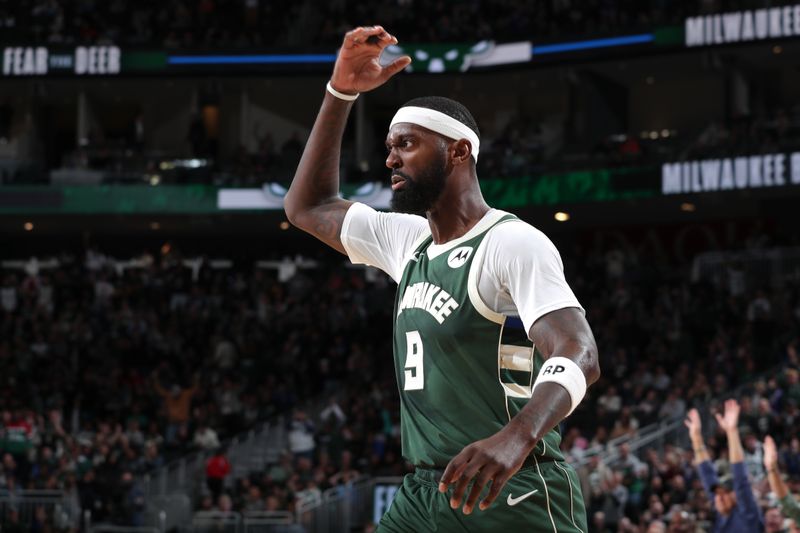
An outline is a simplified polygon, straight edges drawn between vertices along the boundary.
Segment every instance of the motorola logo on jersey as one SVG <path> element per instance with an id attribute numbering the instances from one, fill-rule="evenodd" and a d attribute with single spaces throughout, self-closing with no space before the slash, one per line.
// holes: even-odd
<path id="1" fill-rule="evenodd" d="M 453 250 L 448 257 L 447 263 L 452 269 L 458 268 L 464 265 L 469 258 L 474 248 L 466 246 L 468 247 L 460 247 Z"/>

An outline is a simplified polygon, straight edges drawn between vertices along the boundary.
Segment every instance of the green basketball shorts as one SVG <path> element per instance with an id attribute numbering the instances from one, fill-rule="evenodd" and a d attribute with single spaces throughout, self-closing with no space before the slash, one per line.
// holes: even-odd
<path id="1" fill-rule="evenodd" d="M 377 533 L 410 533 L 435 532 L 439 533 L 524 531 L 530 533 L 546 532 L 561 533 L 587 533 L 585 508 L 576 471 L 568 463 L 557 461 L 547 461 L 520 469 L 507 483 L 492 505 L 486 511 L 481 511 L 476 504 L 471 515 L 464 515 L 461 509 L 450 509 L 449 500 L 454 486 L 445 494 L 439 492 L 438 483 L 443 471 L 419 468 L 412 474 L 406 475 L 389 509 L 382 518 L 377 529 Z M 470 492 L 468 488 L 464 497 Z M 488 491 L 484 489 L 483 497 Z"/>

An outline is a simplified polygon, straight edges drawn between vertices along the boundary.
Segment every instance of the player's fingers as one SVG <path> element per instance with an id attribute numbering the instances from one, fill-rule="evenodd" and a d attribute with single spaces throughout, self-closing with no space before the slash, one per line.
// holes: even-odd
<path id="1" fill-rule="evenodd" d="M 480 503 L 479 507 L 482 511 L 487 509 L 495 500 L 505 485 L 509 477 L 506 473 L 499 473 L 493 480 L 489 491 L 487 495 Z"/>
<path id="2" fill-rule="evenodd" d="M 445 492 L 448 486 L 460 477 L 467 466 L 471 455 L 469 448 L 467 448 L 454 457 L 448 464 L 441 478 L 440 477 L 439 488 L 440 492 Z"/>
<path id="3" fill-rule="evenodd" d="M 413 60 L 408 56 L 403 56 L 394 60 L 388 65 L 384 67 L 383 72 L 384 77 L 387 79 L 392 76 L 393 76 L 407 67 Z"/>
<path id="4" fill-rule="evenodd" d="M 361 28 L 367 36 L 377 35 L 375 36 L 382 36 L 382 34 L 389 34 L 382 26 L 378 25 L 372 26 L 365 26 Z"/>
<path id="5" fill-rule="evenodd" d="M 382 41 L 390 41 L 392 38 L 391 34 L 382 27 L 384 26 L 363 26 L 358 30 L 361 30 L 361 35 L 363 38 L 371 43 L 379 43 Z"/>
<path id="6" fill-rule="evenodd" d="M 352 47 L 356 45 L 365 43 L 369 36 L 365 27 L 358 27 L 346 33 L 344 40 L 344 45 L 348 47 Z"/>
<path id="7" fill-rule="evenodd" d="M 385 31 L 384 31 L 379 34 L 372 37 L 380 48 L 382 50 L 388 46 L 397 44 L 398 42 L 397 38 Z"/>
<path id="8" fill-rule="evenodd" d="M 717 422 L 720 426 L 724 427 L 724 419 L 719 413 L 715 413 L 714 415 Z"/>
<path id="9" fill-rule="evenodd" d="M 496 468 L 490 467 L 484 467 L 477 475 L 465 502 L 463 509 L 463 514 L 471 514 L 472 511 L 477 501 L 485 486 L 497 471 Z"/>
<path id="10" fill-rule="evenodd" d="M 361 32 L 361 28 L 356 28 L 354 29 L 349 31 L 345 33 L 344 40 L 346 42 L 354 40 L 357 36 L 359 36 Z"/>
<path id="11" fill-rule="evenodd" d="M 456 485 L 450 500 L 451 508 L 455 509 L 461 506 L 464 494 L 471 480 L 479 473 L 481 466 L 478 462 L 473 462 L 467 466 L 463 473 L 456 483 Z"/>
<path id="12" fill-rule="evenodd" d="M 390 37 L 388 33 L 380 26 L 364 26 L 356 29 L 353 36 L 356 44 L 367 43 L 365 42 L 373 43 L 377 43 L 384 39 Z"/>

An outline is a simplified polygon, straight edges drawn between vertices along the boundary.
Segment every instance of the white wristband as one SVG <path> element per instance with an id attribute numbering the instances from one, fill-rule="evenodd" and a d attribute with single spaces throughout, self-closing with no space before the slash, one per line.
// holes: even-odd
<path id="1" fill-rule="evenodd" d="M 554 382 L 559 384 L 565 388 L 569 394 L 571 399 L 571 408 L 567 415 L 571 414 L 584 397 L 587 388 L 585 376 L 582 371 L 574 361 L 565 357 L 551 357 L 546 360 L 541 369 L 532 388 L 532 393 L 538 385 L 544 382 Z"/>
<path id="2" fill-rule="evenodd" d="M 342 93 L 333 88 L 329 80 L 326 86 L 327 91 L 336 97 L 342 100 L 349 101 L 353 101 L 358 98 L 360 93 L 357 93 L 354 95 Z"/>

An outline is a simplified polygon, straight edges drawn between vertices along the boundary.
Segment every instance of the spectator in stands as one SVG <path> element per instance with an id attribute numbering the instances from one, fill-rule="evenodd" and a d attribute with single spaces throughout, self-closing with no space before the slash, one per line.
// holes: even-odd
<path id="1" fill-rule="evenodd" d="M 220 442 L 216 431 L 212 428 L 204 421 L 200 421 L 195 432 L 193 440 L 194 444 L 200 449 L 206 451 L 212 451 L 218 449 L 220 446 Z"/>
<path id="2" fill-rule="evenodd" d="M 617 392 L 616 386 L 611 385 L 605 392 L 598 397 L 597 401 L 598 405 L 602 407 L 610 414 L 614 417 L 618 414 L 622 407 L 622 398 Z"/>
<path id="3" fill-rule="evenodd" d="M 764 476 L 762 467 L 763 461 L 763 451 L 756 434 L 749 427 L 745 427 L 741 432 L 745 434 L 743 447 L 744 455 L 744 463 L 747 470 L 749 479 L 755 483 L 763 480 Z"/>
<path id="4" fill-rule="evenodd" d="M 2 424 L 4 428 L 3 439 L 0 443 L 0 450 L 6 451 L 9 456 L 8 462 L 13 465 L 14 474 L 18 481 L 24 485 L 27 481 L 29 476 L 29 464 L 28 457 L 33 445 L 34 429 L 30 414 L 26 414 L 20 409 L 15 409 L 11 411 L 5 410 L 2 414 Z"/>
<path id="5" fill-rule="evenodd" d="M 347 421 L 347 418 L 338 401 L 335 395 L 331 395 L 327 405 L 322 410 L 319 415 L 321 421 L 326 424 L 330 423 L 334 427 L 339 427 Z"/>
<path id="6" fill-rule="evenodd" d="M 361 474 L 355 467 L 353 464 L 353 454 L 348 450 L 343 450 L 341 454 L 341 458 L 339 470 L 335 474 L 330 477 L 329 482 L 332 486 L 349 483 L 356 480 Z"/>
<path id="7" fill-rule="evenodd" d="M 212 456 L 207 459 L 206 466 L 206 480 L 207 486 L 212 495 L 215 502 L 219 502 L 222 493 L 226 477 L 231 473 L 231 465 L 226 456 L 226 450 L 223 448 L 218 448 Z"/>
<path id="8" fill-rule="evenodd" d="M 140 527 L 144 526 L 145 496 L 141 486 L 134 478 L 133 472 L 126 469 L 121 476 L 119 487 L 119 494 L 120 500 L 117 505 L 120 511 L 119 516 L 121 525 L 128 525 L 136 527 Z"/>
<path id="9" fill-rule="evenodd" d="M 289 448 L 296 460 L 301 457 L 312 458 L 315 447 L 314 432 L 314 424 L 308 417 L 305 411 L 300 409 L 295 409 L 288 425 L 289 432 L 288 436 L 289 442 Z"/>
<path id="10" fill-rule="evenodd" d="M 282 484 L 294 473 L 292 454 L 287 452 L 282 454 L 278 463 L 273 463 L 267 471 L 266 476 L 270 482 Z"/>
<path id="11" fill-rule="evenodd" d="M 788 449 L 784 450 L 781 454 L 782 464 L 783 462 L 787 474 L 793 477 L 797 477 L 800 476 L 800 438 L 793 436 L 791 439 Z"/>
<path id="12" fill-rule="evenodd" d="M 386 331 L 363 327 L 363 321 L 335 321 L 342 330 L 331 336 L 331 316 L 364 315 L 363 299 L 377 312 L 391 314 L 391 307 L 370 303 L 379 284 L 360 273 L 340 277 L 336 265 L 307 271 L 302 274 L 337 280 L 312 297 L 260 269 L 242 268 L 238 257 L 234 269 L 219 272 L 204 265 L 194 279 L 172 253 L 152 260 L 147 268 L 119 268 L 113 259 L 99 253 L 89 262 L 64 260 L 50 278 L 52 310 L 45 314 L 40 305 L 42 285 L 20 276 L 3 277 L 3 291 L 13 295 L 13 305 L 0 305 L 0 412 L 9 411 L 7 423 L 0 415 L 0 442 L 8 443 L 5 428 L 14 411 L 31 412 L 30 443 L 27 483 L 20 483 L 21 465 L 9 454 L 7 471 L 0 472 L 0 490 L 10 477 L 13 492 L 30 488 L 61 488 L 71 499 L 69 519 L 80 524 L 82 503 L 99 520 L 94 504 L 104 505 L 109 482 L 116 484 L 127 467 L 139 475 L 165 465 L 164 435 L 168 421 L 157 416 L 161 398 L 146 377 L 165 359 L 177 368 L 198 369 L 203 385 L 193 397 L 187 426 L 192 436 L 204 422 L 215 429 L 221 442 L 226 439 L 212 384 L 221 383 L 229 353 L 211 362 L 222 330 L 235 348 L 233 368 L 249 369 L 236 374 L 243 396 L 255 392 L 260 416 L 290 411 L 297 401 L 324 390 L 323 379 L 335 383 L 325 397 L 335 394 L 346 422 L 332 408 L 309 434 L 315 445 L 304 474 L 323 491 L 356 473 L 402 475 L 405 469 L 399 453 L 396 397 L 391 366 L 386 374 L 367 354 L 391 352 L 375 340 Z M 743 276 L 741 293 L 732 296 L 725 284 L 712 288 L 709 296 L 680 277 L 663 282 L 659 288 L 648 288 L 647 270 L 634 259 L 626 260 L 621 282 L 630 302 L 647 309 L 669 309 L 669 331 L 656 319 L 623 320 L 630 309 L 615 307 L 608 295 L 619 287 L 587 282 L 587 271 L 603 271 L 603 249 L 586 256 L 584 264 L 565 264 L 572 277 L 583 278 L 580 297 L 588 302 L 611 354 L 627 351 L 626 364 L 598 386 L 597 396 L 614 384 L 623 409 L 637 406 L 639 394 L 625 384 L 643 384 L 652 420 L 668 395 L 682 408 L 703 404 L 743 383 L 744 375 L 737 365 L 736 346 L 748 343 L 747 304 L 756 296 L 750 274 Z M 785 337 L 800 325 L 798 290 L 769 292 L 776 334 L 769 357 L 784 362 L 785 370 L 771 372 L 765 384 L 747 388 L 757 415 L 748 419 L 759 439 L 764 435 L 762 399 L 768 399 L 775 424 L 768 429 L 782 442 L 778 459 L 790 490 L 800 474 L 800 426 L 797 340 Z M 589 476 L 596 471 L 620 472 L 628 498 L 624 513 L 643 530 L 655 521 L 669 521 L 673 499 L 688 494 L 682 508 L 701 521 L 712 515 L 686 451 L 670 448 L 637 451 L 647 463 L 640 503 L 636 505 L 637 481 L 629 476 L 630 468 L 598 457 L 579 470 L 588 496 Z M 616 420 L 594 418 L 596 397 L 589 397 L 584 412 L 578 411 L 564 421 L 566 453 L 590 457 L 605 447 Z M 286 490 L 286 481 L 297 473 L 291 453 L 254 480 L 271 510 L 290 510 L 295 498 Z M 693 330 L 690 307 L 715 311 L 719 333 L 707 338 Z M 107 309 L 93 306 L 95 273 L 100 272 L 114 288 Z M 323 354 L 329 361 L 327 378 L 311 363 L 322 338 L 329 339 Z M 349 474 L 332 478 L 341 468 L 341 452 L 351 451 Z M 76 372 L 70 365 L 71 354 L 79 354 L 87 372 Z M 31 356 L 33 344 L 39 346 L 49 344 L 46 360 Z M 707 445 L 715 458 L 726 441 L 708 439 Z M 169 447 L 175 456 L 195 450 L 190 438 L 185 448 Z M 174 379 L 165 367 L 159 374 L 166 389 Z M 692 381 L 687 382 L 680 364 L 688 361 Z M 91 464 L 94 459 L 105 464 L 104 476 Z M 640 411 L 633 411 L 644 427 L 649 422 Z M 691 394 L 701 376 L 708 376 L 706 393 L 701 382 Z M 381 315 L 369 324 L 392 323 Z M 758 373 L 771 367 L 760 359 Z M 336 349 L 329 353 L 327 347 L 337 336 Z M 665 368 L 651 376 L 635 361 L 645 369 Z M 117 423 L 127 430 L 115 438 Z M 171 309 L 172 298 L 183 303 Z M 26 367 L 16 362 L 27 357 Z"/>
<path id="13" fill-rule="evenodd" d="M 614 439 L 625 436 L 634 436 L 639 427 L 639 421 L 631 414 L 631 408 L 626 406 L 621 411 L 615 421 L 610 435 L 610 439 Z"/>
<path id="14" fill-rule="evenodd" d="M 188 388 L 184 388 L 178 383 L 173 383 L 167 391 L 160 382 L 160 376 L 158 368 L 153 375 L 153 384 L 155 392 L 163 398 L 165 412 L 168 423 L 165 438 L 168 445 L 173 444 L 178 436 L 180 429 L 188 423 L 190 418 L 191 402 L 198 389 L 198 376 L 195 376 L 193 385 Z"/>
<path id="15" fill-rule="evenodd" d="M 663 420 L 668 420 L 678 418 L 682 416 L 686 413 L 686 403 L 681 397 L 679 389 L 672 389 L 668 394 L 666 399 L 659 410 L 659 418 Z"/>
<path id="16" fill-rule="evenodd" d="M 782 477 L 778 467 L 779 459 L 777 447 L 775 442 L 771 436 L 767 436 L 764 441 L 763 446 L 764 453 L 763 457 L 764 467 L 766 471 L 770 488 L 779 501 L 783 515 L 790 518 L 794 521 L 795 526 L 800 526 L 800 506 L 794 496 L 791 495 L 787 486 Z"/>
<path id="17" fill-rule="evenodd" d="M 310 505 L 319 504 L 322 500 L 322 494 L 317 484 L 312 478 L 302 483 L 303 488 L 294 494 L 298 505 Z"/>
<path id="18" fill-rule="evenodd" d="M 223 513 L 229 513 L 234 511 L 233 501 L 230 495 L 224 493 L 219 496 L 215 510 L 219 511 Z"/>
<path id="19" fill-rule="evenodd" d="M 788 529 L 783 526 L 785 521 L 780 509 L 777 507 L 768 507 L 764 513 L 765 523 L 764 533 L 786 533 Z"/>
<path id="20" fill-rule="evenodd" d="M 251 485 L 248 489 L 247 494 L 244 499 L 242 507 L 243 511 L 263 511 L 265 507 L 265 500 L 258 485 Z"/>
<path id="21" fill-rule="evenodd" d="M 740 409 L 739 403 L 732 399 L 725 402 L 724 415 L 715 414 L 718 425 L 725 432 L 728 443 L 728 456 L 732 477 L 719 478 L 703 439 L 700 415 L 696 409 L 691 409 L 685 422 L 688 429 L 695 456 L 695 463 L 706 494 L 714 503 L 716 513 L 712 532 L 732 532 L 750 533 L 764 530 L 763 518 L 752 491 L 744 462 L 744 456 L 738 428 Z"/>
<path id="22" fill-rule="evenodd" d="M 220 387 L 215 391 L 216 400 L 216 404 L 222 417 L 222 422 L 227 435 L 232 435 L 238 433 L 242 429 L 241 425 L 242 417 L 241 415 L 243 407 L 241 401 L 241 386 L 229 376 L 225 376 Z"/>

